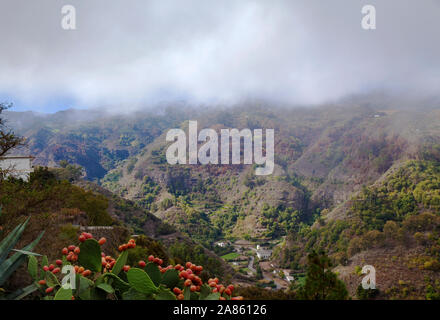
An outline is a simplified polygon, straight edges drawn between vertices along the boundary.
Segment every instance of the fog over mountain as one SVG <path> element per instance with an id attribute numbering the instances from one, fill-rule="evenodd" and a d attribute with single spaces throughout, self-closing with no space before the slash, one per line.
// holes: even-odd
<path id="1" fill-rule="evenodd" d="M 436 0 L 423 0 L 415 2 L 410 0 L 368 1 L 249 1 L 145 1 L 137 0 L 112 2 L 104 1 L 53 1 L 49 0 L 31 1 L 16 0 L 0 2 L 0 100 L 15 101 L 18 110 L 54 111 L 70 107 L 123 106 L 125 110 L 135 109 L 161 101 L 188 101 L 192 103 L 236 103 L 244 99 L 262 99 L 291 104 L 315 104 L 337 99 L 350 94 L 381 90 L 399 94 L 403 92 L 424 96 L 434 95 L 440 84 L 440 20 L 440 2 Z M 65 3 L 76 7 L 77 30 L 67 31 L 61 28 L 61 8 Z M 361 29 L 362 7 L 367 4 L 375 5 L 377 12 L 377 29 L 368 31 Z"/>

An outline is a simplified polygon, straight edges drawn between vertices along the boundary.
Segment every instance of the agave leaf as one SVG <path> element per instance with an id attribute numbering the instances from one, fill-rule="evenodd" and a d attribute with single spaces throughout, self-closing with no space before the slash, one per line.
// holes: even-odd
<path id="1" fill-rule="evenodd" d="M 20 224 L 3 239 L 0 243 L 0 264 L 2 264 L 5 260 L 10 252 L 19 240 L 30 218 L 29 218 L 22 224 Z"/>
<path id="2" fill-rule="evenodd" d="M 27 256 L 23 254 L 18 252 L 12 256 L 1 264 L 0 265 L 0 287 L 4 283 L 11 274 L 23 263 L 26 257 Z M 33 242 L 23 248 L 23 250 L 29 251 L 33 249 L 38 243 L 42 237 L 44 233 L 44 231 L 40 233 L 40 234 Z"/>
<path id="3" fill-rule="evenodd" d="M 16 249 L 12 249 L 12 251 L 18 252 L 29 256 L 41 256 L 40 254 L 29 251 Z"/>
<path id="4" fill-rule="evenodd" d="M 8 295 L 6 298 L 8 300 L 21 300 L 21 299 L 37 290 L 38 290 L 38 286 L 34 284 L 32 284 L 24 288 L 21 288 Z"/>

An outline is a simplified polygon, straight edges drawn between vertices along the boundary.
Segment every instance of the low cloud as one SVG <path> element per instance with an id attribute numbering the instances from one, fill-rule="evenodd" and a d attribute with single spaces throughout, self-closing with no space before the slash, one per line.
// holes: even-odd
<path id="1" fill-rule="evenodd" d="M 162 101 L 170 102 L 183 100 L 198 104 L 235 103 L 244 99 L 264 99 L 291 104 L 315 104 L 349 95 L 378 89 L 422 95 L 436 94 L 440 83 L 440 2 L 435 0 L 341 1 L 303 1 L 225 0 L 147 1 L 141 0 L 119 1 L 103 1 L 3 0 L 0 4 L 0 98 L 17 100 L 21 108 L 44 111 L 72 106 L 86 107 L 123 105 L 135 109 Z M 361 29 L 361 7 L 366 4 L 374 4 L 377 10 L 377 29 L 372 32 Z M 77 30 L 67 32 L 61 28 L 61 7 L 65 4 L 75 5 L 77 17 Z"/>

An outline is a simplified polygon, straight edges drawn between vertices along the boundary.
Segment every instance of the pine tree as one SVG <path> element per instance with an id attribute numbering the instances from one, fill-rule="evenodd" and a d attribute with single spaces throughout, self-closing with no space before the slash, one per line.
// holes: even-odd
<path id="1" fill-rule="evenodd" d="M 344 300 L 348 298 L 348 292 L 344 283 L 338 279 L 336 274 L 331 271 L 332 264 L 328 256 L 322 252 L 320 253 L 312 252 L 308 257 L 308 269 L 307 271 L 305 285 L 299 289 L 298 296 L 300 300 Z"/>

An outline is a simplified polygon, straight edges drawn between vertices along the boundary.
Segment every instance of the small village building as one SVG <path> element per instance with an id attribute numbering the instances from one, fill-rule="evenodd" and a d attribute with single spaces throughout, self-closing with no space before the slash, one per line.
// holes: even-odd
<path id="1" fill-rule="evenodd" d="M 266 260 L 270 258 L 272 254 L 272 250 L 266 248 L 258 244 L 256 247 L 256 251 L 257 257 L 261 260 Z"/>
<path id="2" fill-rule="evenodd" d="M 7 177 L 11 176 L 18 179 L 22 179 L 25 181 L 29 181 L 30 175 L 34 170 L 32 164 L 34 157 L 28 156 L 5 156 L 0 158 L 0 169 L 5 172 Z"/>
<path id="3" fill-rule="evenodd" d="M 261 248 L 256 251 L 257 257 L 261 260 L 266 260 L 270 258 L 272 254 L 272 250 L 261 249 Z"/>
<path id="4" fill-rule="evenodd" d="M 294 279 L 294 277 L 290 275 L 290 274 L 289 270 L 283 270 L 284 276 L 285 274 L 285 278 L 288 282 L 292 282 Z"/>
<path id="5" fill-rule="evenodd" d="M 215 243 L 215 245 L 223 248 L 227 247 L 230 243 L 227 241 L 219 241 Z"/>

